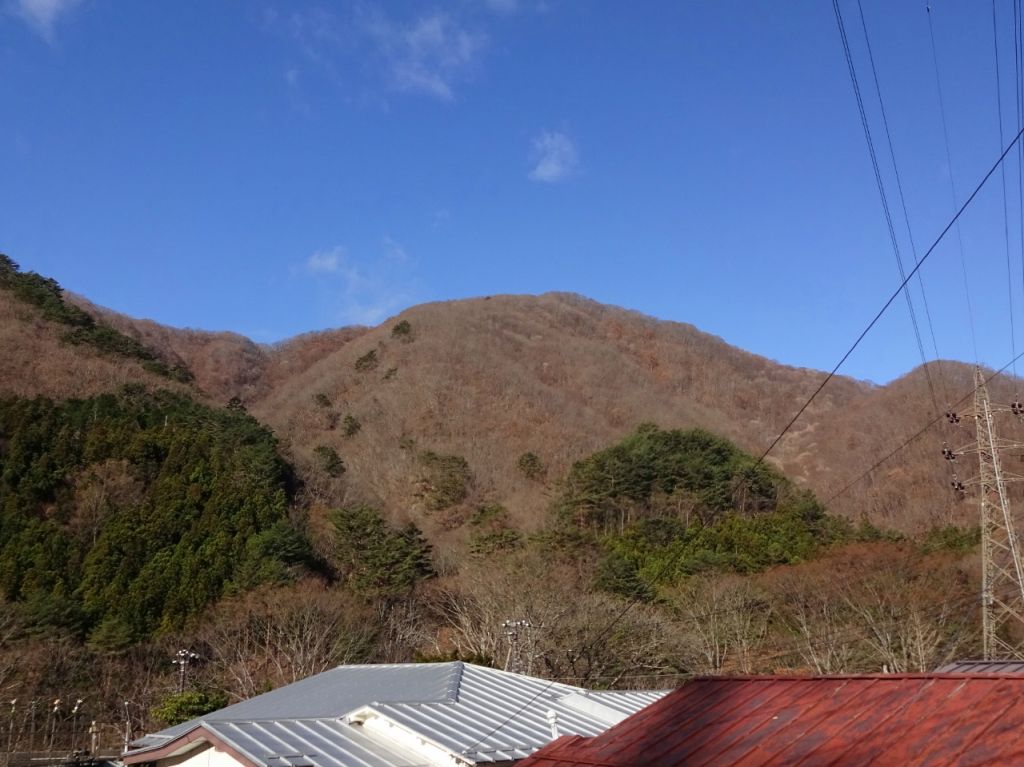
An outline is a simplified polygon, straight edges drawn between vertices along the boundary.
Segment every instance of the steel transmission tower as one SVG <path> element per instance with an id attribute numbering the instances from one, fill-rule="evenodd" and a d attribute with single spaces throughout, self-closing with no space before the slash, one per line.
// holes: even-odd
<path id="1" fill-rule="evenodd" d="M 980 369 L 975 370 L 975 399 L 973 412 L 960 414 L 975 419 L 975 443 L 957 452 L 962 453 L 977 452 L 979 461 L 978 479 L 968 483 L 979 485 L 982 566 L 983 659 L 1024 659 L 1024 565 L 1021 558 L 1021 546 L 1015 531 L 1007 487 L 1008 481 L 1020 481 L 1024 478 L 1004 471 L 1000 458 L 1000 451 L 1012 448 L 1020 448 L 1022 444 L 997 437 L 994 414 L 1008 410 L 1018 416 L 1024 415 L 1024 407 L 1017 400 L 1009 407 L 990 402 L 985 379 Z M 958 424 L 961 417 L 953 411 L 946 414 L 951 423 Z M 953 473 L 953 487 L 962 493 L 964 486 Z M 955 460 L 956 453 L 944 447 L 943 452 L 948 460 Z"/>
<path id="2" fill-rule="evenodd" d="M 1000 449 L 1010 445 L 1001 443 L 996 436 L 993 413 L 985 381 L 980 369 L 975 370 L 975 411 L 981 509 L 982 564 L 983 653 L 986 660 L 998 657 L 1024 658 L 1024 634 L 1012 639 L 1000 634 L 1006 623 L 1016 623 L 1018 628 L 1024 628 L 1024 568 L 1021 561 L 1019 541 L 1015 532 L 1006 485 L 999 454 Z"/>

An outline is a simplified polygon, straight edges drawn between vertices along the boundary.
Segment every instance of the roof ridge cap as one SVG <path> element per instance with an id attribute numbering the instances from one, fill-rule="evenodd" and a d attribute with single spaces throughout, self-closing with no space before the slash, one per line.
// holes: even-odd
<path id="1" fill-rule="evenodd" d="M 452 667 L 447 684 L 446 697 L 449 702 L 458 703 L 460 691 L 465 668 L 465 664 L 461 661 L 454 661 Z"/>

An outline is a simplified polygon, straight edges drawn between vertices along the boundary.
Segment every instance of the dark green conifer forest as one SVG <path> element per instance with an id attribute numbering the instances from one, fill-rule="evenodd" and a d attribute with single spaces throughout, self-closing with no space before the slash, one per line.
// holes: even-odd
<path id="1" fill-rule="evenodd" d="M 181 628 L 187 620 L 218 598 L 268 582 L 287 582 L 313 563 L 307 542 L 287 518 L 294 485 L 290 468 L 278 455 L 273 434 L 242 412 L 201 406 L 185 396 L 130 387 L 120 393 L 58 403 L 43 399 L 0 399 L 0 588 L 8 599 L 20 604 L 30 628 L 58 627 L 102 647 L 123 646 L 155 634 Z"/>

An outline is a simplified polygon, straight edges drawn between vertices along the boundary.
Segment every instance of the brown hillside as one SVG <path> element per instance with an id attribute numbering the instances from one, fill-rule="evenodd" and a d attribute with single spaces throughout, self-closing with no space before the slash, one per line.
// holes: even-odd
<path id="1" fill-rule="evenodd" d="M 96 305 L 81 296 L 69 295 L 70 300 L 120 331 L 137 339 L 160 354 L 164 359 L 187 366 L 194 377 L 196 387 L 213 402 L 222 403 L 234 397 L 249 401 L 262 395 L 289 377 L 300 373 L 319 359 L 366 332 L 367 328 L 355 327 L 307 333 L 276 345 L 260 345 L 236 333 L 173 328 L 148 320 L 131 318 Z"/>
<path id="2" fill-rule="evenodd" d="M 789 367 L 735 348 L 688 325 L 661 321 L 565 293 L 539 296 L 501 296 L 416 306 L 376 328 L 348 328 L 304 335 L 275 346 L 258 345 L 239 335 L 175 329 L 109 312 L 76 298 L 79 304 L 158 351 L 165 359 L 184 362 L 195 375 L 195 387 L 215 404 L 240 396 L 253 414 L 276 430 L 306 480 L 310 500 L 326 505 L 361 500 L 381 505 L 396 522 L 414 518 L 436 541 L 462 539 L 466 519 L 479 504 L 497 502 L 508 507 L 513 525 L 532 530 L 544 523 L 554 480 L 574 461 L 617 440 L 645 420 L 667 427 L 702 427 L 729 438 L 751 453 L 761 452 L 823 378 L 822 372 Z M 882 388 L 837 376 L 769 458 L 784 471 L 828 499 L 935 416 L 920 369 Z M 831 509 L 912 532 L 936 522 L 972 522 L 974 505 L 957 501 L 949 491 L 949 470 L 939 455 L 943 439 L 957 448 L 967 435 L 942 423 L 834 500 Z M 7 362 L 0 386 L 7 391 L 68 396 L 92 393 L 130 381 L 167 385 L 132 362 L 111 360 L 62 343 L 57 332 L 0 293 L 0 351 Z M 448 509 L 434 509 L 429 494 L 437 480 L 422 453 L 464 457 L 471 476 L 466 497 Z M 970 367 L 944 362 L 932 371 L 945 409 L 944 387 L 954 399 L 971 389 Z M 314 451 L 320 445 L 336 449 L 348 470 L 338 479 L 324 474 Z M 539 455 L 547 474 L 528 479 L 516 464 L 526 451 Z M 1006 382 L 995 383 L 992 395 L 1005 401 L 1015 395 Z M 393 336 L 394 326 L 407 321 L 409 334 Z"/>
<path id="3" fill-rule="evenodd" d="M 700 426 L 730 438 L 752 453 L 763 449 L 821 380 L 820 372 L 787 367 L 734 348 L 685 324 L 663 322 L 570 295 L 552 294 L 536 297 L 496 297 L 415 307 L 320 361 L 251 404 L 252 411 L 290 439 L 297 460 L 304 467 L 313 466 L 312 448 L 322 444 L 335 448 L 350 470 L 336 485 L 332 501 L 355 498 L 383 503 L 398 518 L 408 515 L 435 532 L 460 525 L 469 507 L 492 500 L 505 504 L 518 525 L 532 529 L 545 519 L 550 485 L 525 478 L 515 462 L 527 450 L 541 457 L 551 478 L 559 477 L 572 462 L 624 436 L 643 420 L 666 427 Z M 773 456 L 785 471 L 823 493 L 873 461 L 878 447 L 917 416 L 892 403 L 901 420 L 854 431 L 858 442 L 851 447 L 844 430 L 857 420 L 850 415 L 868 409 L 886 390 L 844 378 L 836 378 Z M 472 491 L 463 509 L 430 515 L 418 494 L 425 471 L 416 453 L 426 450 L 465 457 L 473 476 Z M 840 509 L 856 514 L 885 508 L 877 490 L 865 498 L 845 499 Z M 347 414 L 359 420 L 362 430 L 348 438 L 337 424 Z M 412 327 L 411 341 L 392 338 L 392 328 L 403 319 Z M 356 371 L 357 360 L 375 350 L 377 364 L 372 370 Z M 912 528 L 921 522 L 887 516 L 888 522 Z M 321 393 L 333 404 L 329 409 L 316 404 Z M 934 498 L 945 498 L 941 474 Z"/>
<path id="4" fill-rule="evenodd" d="M 138 360 L 103 354 L 87 346 L 71 345 L 60 339 L 67 329 L 43 319 L 38 309 L 14 299 L 8 291 L 0 290 L 0 393 L 33 396 L 41 395 L 57 398 L 83 397 L 115 390 L 128 383 L 140 383 L 151 387 L 178 388 L 182 385 L 145 370 Z"/>

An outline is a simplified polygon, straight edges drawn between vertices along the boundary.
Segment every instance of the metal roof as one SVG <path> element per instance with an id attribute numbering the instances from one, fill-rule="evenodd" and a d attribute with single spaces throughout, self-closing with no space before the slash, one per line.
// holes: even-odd
<path id="1" fill-rule="evenodd" d="M 661 700 L 594 738 L 563 737 L 523 761 L 519 767 L 632 767 L 639 764 L 655 767 L 713 765 L 958 765 L 1024 764 L 1024 676 L 932 674 L 802 678 L 716 678 L 693 680 Z"/>
<path id="2" fill-rule="evenodd" d="M 438 702 L 451 699 L 456 693 L 462 663 L 453 663 L 343 665 L 205 715 L 140 739 L 138 745 L 154 744 L 183 734 L 202 722 L 289 719 L 309 719 L 339 717 L 359 707 L 376 701 L 399 702 Z"/>
<path id="3" fill-rule="evenodd" d="M 1018 661 L 1008 660 L 1004 661 L 988 660 L 963 660 L 952 662 L 938 669 L 936 673 L 996 674 L 1024 674 L 1024 661 Z"/>
<path id="4" fill-rule="evenodd" d="M 416 764 L 423 748 L 433 748 L 467 762 L 495 762 L 522 759 L 553 739 L 549 712 L 554 712 L 558 732 L 593 736 L 667 694 L 663 691 L 639 692 L 590 692 L 582 688 L 460 662 L 443 663 L 343 666 L 137 740 L 134 755 L 185 743 L 197 727 L 225 740 L 262 767 L 330 767 L 352 747 L 366 748 L 369 742 L 391 751 L 406 743 L 406 761 L 391 760 L 385 764 Z M 333 751 L 322 746 L 313 754 L 295 739 L 313 729 L 332 742 Z M 298 754 L 309 762 L 290 764 L 272 758 L 285 752 Z"/>
<path id="5" fill-rule="evenodd" d="M 356 767 L 431 767 L 422 757 L 393 744 L 385 743 L 339 721 L 324 719 L 257 722 L 223 722 L 209 723 L 203 726 L 253 761 L 271 767 Z"/>
<path id="6" fill-rule="evenodd" d="M 353 720 L 364 721 L 372 715 L 378 715 L 410 731 L 431 734 L 431 739 L 448 750 L 466 757 L 475 762 L 497 762 L 524 758 L 552 739 L 548 712 L 554 712 L 557 732 L 584 735 L 595 735 L 663 696 L 664 692 L 591 693 L 582 689 L 537 678 L 465 664 L 456 701 L 447 705 L 392 703 L 377 703 L 355 712 Z"/>

